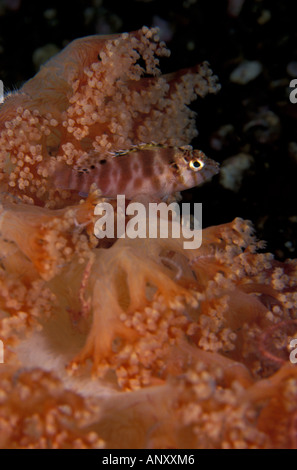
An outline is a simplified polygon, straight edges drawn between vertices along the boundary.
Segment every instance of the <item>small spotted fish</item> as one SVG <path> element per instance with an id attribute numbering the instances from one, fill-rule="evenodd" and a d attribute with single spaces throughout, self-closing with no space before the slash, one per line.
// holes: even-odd
<path id="1" fill-rule="evenodd" d="M 178 147 L 165 147 L 150 144 L 136 147 L 126 151 L 116 152 L 113 157 L 99 161 L 95 164 L 87 168 L 74 169 L 64 164 L 60 165 L 53 176 L 55 187 L 59 189 L 75 190 L 82 194 L 88 194 L 91 184 L 95 183 L 105 197 L 115 198 L 118 194 L 125 195 L 129 200 L 140 194 L 150 195 L 162 199 L 167 197 L 177 192 L 197 186 L 210 179 L 220 171 L 218 163 L 207 157 L 201 150 L 193 150 L 192 146 Z"/>

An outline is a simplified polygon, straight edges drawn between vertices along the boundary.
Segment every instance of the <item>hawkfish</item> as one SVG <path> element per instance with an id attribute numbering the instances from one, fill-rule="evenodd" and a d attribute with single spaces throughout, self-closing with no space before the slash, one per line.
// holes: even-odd
<path id="1" fill-rule="evenodd" d="M 181 191 L 198 186 L 210 179 L 219 172 L 219 164 L 205 155 L 201 150 L 195 150 L 191 146 L 177 147 L 170 147 L 150 144 L 138 146 L 128 150 L 116 152 L 110 157 L 99 160 L 94 164 L 88 167 L 72 168 L 64 163 L 59 165 L 53 176 L 53 181 L 56 189 L 73 190 L 77 191 L 82 195 L 87 195 L 92 184 L 95 183 L 104 197 L 115 198 L 119 195 L 125 195 L 127 199 L 132 199 L 141 194 L 157 198 L 164 199 Z"/>

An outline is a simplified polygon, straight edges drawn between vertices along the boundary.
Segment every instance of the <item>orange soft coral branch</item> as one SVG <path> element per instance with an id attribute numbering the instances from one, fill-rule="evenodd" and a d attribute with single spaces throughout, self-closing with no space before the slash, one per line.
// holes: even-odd
<path id="1" fill-rule="evenodd" d="M 93 321 L 84 347 L 71 364 L 74 368 L 88 358 L 92 358 L 95 369 L 102 371 L 109 367 L 116 369 L 119 381 L 124 387 L 131 386 L 135 375 L 140 375 L 140 383 L 145 383 L 167 374 L 169 370 L 165 364 L 170 356 L 170 348 L 174 345 L 181 347 L 184 341 L 190 340 L 205 351 L 221 352 L 231 360 L 244 363 L 251 372 L 259 359 L 257 340 L 261 328 L 270 329 L 273 313 L 268 309 L 283 306 L 278 298 L 279 292 L 268 284 L 260 283 L 258 277 L 263 255 L 252 254 L 254 243 L 257 247 L 257 240 L 252 237 L 245 222 L 237 220 L 230 224 L 211 229 L 213 236 L 209 237 L 210 229 L 206 230 L 205 244 L 197 250 L 183 250 L 181 239 L 134 240 L 119 240 L 108 250 L 97 250 L 88 283 L 88 294 L 93 291 L 92 308 Z M 259 267 L 247 275 L 245 252 L 253 258 L 253 264 Z M 274 261 L 265 258 L 265 269 L 272 270 Z M 269 294 L 274 302 L 268 302 L 261 297 Z M 152 353 L 156 344 L 158 344 L 157 354 Z M 247 332 L 249 328 L 253 332 L 251 338 Z M 232 239 L 228 238 L 227 233 L 232 233 Z M 225 250 L 221 246 L 224 240 Z M 81 290 L 84 283 L 82 279 Z"/>
<path id="2" fill-rule="evenodd" d="M 83 251 L 89 252 L 88 239 L 81 232 L 85 227 L 89 226 L 93 227 L 93 213 L 95 200 L 99 200 L 94 192 L 86 201 L 81 204 L 56 211 L 23 204 L 18 204 L 4 203 L 0 217 L 0 229 L 2 238 L 15 243 L 20 251 L 30 259 L 42 278 L 48 280 L 57 274 L 63 265 L 71 260 L 75 254 L 75 248 L 81 243 L 81 251 L 80 256 L 83 260 Z"/>
<path id="3" fill-rule="evenodd" d="M 64 390 L 62 383 L 52 375 L 44 371 L 38 370 L 29 371 L 13 368 L 6 368 L 6 372 L 2 371 L 0 376 L 1 382 L 0 388 L 3 398 L 0 405 L 1 434 L 0 439 L 0 448 L 32 448 L 36 449 L 55 448 L 104 448 L 104 441 L 93 431 L 84 430 L 84 421 L 87 421 L 87 416 L 91 417 L 92 411 L 87 409 L 87 404 L 83 398 L 73 392 Z"/>
<path id="4" fill-rule="evenodd" d="M 93 324 L 84 349 L 74 361 L 74 363 L 82 361 L 89 357 L 93 358 L 96 368 L 104 358 L 108 358 L 112 352 L 113 341 L 118 339 L 132 341 L 139 335 L 130 327 L 126 326 L 122 318 L 146 306 L 152 297 L 152 293 L 156 290 L 160 293 L 166 306 L 174 303 L 177 296 L 191 298 L 191 293 L 186 289 L 176 283 L 171 279 L 172 271 L 164 266 L 162 262 L 156 263 L 148 254 L 143 261 L 143 252 L 147 245 L 147 241 L 138 240 L 137 247 L 132 250 L 125 240 L 118 240 L 116 244 L 108 250 L 100 250 L 97 255 L 96 265 L 94 264 L 92 276 L 96 279 L 94 285 L 93 310 Z"/>
<path id="5" fill-rule="evenodd" d="M 227 225 L 207 229 L 204 246 L 197 250 L 182 250 L 182 239 L 119 240 L 109 249 L 89 249 L 81 266 L 75 256 L 48 284 L 60 305 L 54 309 L 51 297 L 44 296 L 43 301 L 51 316 L 47 322 L 42 321 L 43 329 L 27 339 L 27 349 L 36 348 L 35 366 L 44 343 L 47 359 L 51 356 L 55 369 L 58 358 L 63 366 L 57 372 L 75 391 L 87 386 L 87 394 L 92 394 L 90 385 L 83 385 L 89 371 L 78 363 L 90 357 L 101 374 L 111 369 L 115 371 L 110 382 L 133 392 L 101 397 L 96 388 L 91 399 L 97 404 L 97 411 L 86 412 L 86 421 L 66 419 L 55 410 L 64 404 L 63 386 L 47 377 L 50 389 L 45 391 L 43 374 L 32 380 L 29 362 L 26 386 L 37 391 L 27 407 L 16 406 L 19 435 L 13 434 L 7 415 L 0 409 L 7 423 L 7 436 L 19 446 L 33 446 L 23 422 L 40 423 L 40 438 L 35 445 L 42 445 L 42 435 L 49 436 L 42 422 L 52 419 L 52 441 L 45 445 L 67 447 L 100 445 L 99 435 L 110 446 L 115 446 L 122 435 L 121 447 L 152 447 L 165 446 L 206 448 L 226 448 L 295 446 L 296 367 L 290 364 L 281 365 L 277 374 L 267 366 L 269 359 L 265 354 L 259 359 L 258 339 L 262 329 L 275 332 L 276 320 L 295 323 L 296 293 L 295 263 L 275 264 L 273 258 L 253 252 L 257 242 L 244 221 L 237 220 Z M 16 315 L 21 309 L 32 314 L 34 305 L 41 314 L 42 302 L 36 305 L 44 290 L 28 291 L 29 277 L 20 278 L 17 285 L 2 281 L 8 297 L 0 304 L 13 319 L 14 313 L 8 307 L 10 289 L 14 289 L 16 299 L 20 303 L 14 305 L 17 323 L 9 325 L 2 317 L 0 325 L 10 346 L 24 318 Z M 69 302 L 82 311 L 90 297 L 93 320 L 88 332 L 74 333 L 66 316 Z M 92 201 L 87 211 L 84 203 L 69 210 L 70 227 L 59 219 L 60 233 L 75 232 L 77 223 L 83 223 L 87 220 Z M 73 351 L 79 351 L 85 337 L 86 342 L 72 365 L 78 372 L 69 378 L 63 369 Z M 11 212 L 23 210 L 25 220 L 37 215 L 36 208 L 19 204 L 9 208 Z M 77 409 L 90 410 L 87 403 L 67 395 L 65 399 Z M 38 208 L 38 219 L 54 214 L 66 214 L 64 210 L 54 211 Z M 5 409 L 16 405 L 5 388 Z M 62 329 L 63 348 L 56 343 L 56 333 Z M 203 280 L 196 276 L 203 258 Z M 224 264 L 225 269 L 215 275 L 213 267 Z M 279 416 L 279 426 L 271 426 L 273 416 Z M 24 377 L 20 377 L 18 392 L 23 390 Z M 139 431 L 124 438 L 130 428 Z M 289 429 L 288 437 L 284 437 L 283 425 Z M 17 354 L 20 361 L 24 353 L 21 347 Z M 4 263 L 12 276 L 12 265 Z M 39 233 L 36 219 L 33 233 Z M 14 356 L 7 355 L 9 362 L 14 363 Z M 261 295 L 268 296 L 273 300 L 268 302 Z M 61 427 L 66 432 L 58 438 Z M 16 220 L 12 218 L 11 234 Z M 23 285 L 23 296 L 17 289 Z"/>
<path id="6" fill-rule="evenodd" d="M 110 36 L 92 36 L 74 41 L 49 62 L 16 93 L 7 96 L 0 110 L 0 173 L 3 189 L 18 195 L 24 201 L 52 207 L 60 207 L 79 199 L 77 195 L 55 189 L 51 183 L 51 176 L 59 166 L 60 161 L 72 167 L 90 168 L 103 157 L 111 158 L 110 154 L 139 144 L 155 142 L 175 146 L 188 144 L 196 134 L 193 112 L 186 106 L 198 95 L 218 91 L 218 86 L 207 64 L 162 77 L 158 65 L 158 57 L 170 54 L 164 44 L 158 40 L 157 30 L 143 27 L 140 31 Z M 140 67 L 137 61 L 142 56 L 145 66 Z M 149 74 L 153 78 L 143 78 L 144 73 Z"/>

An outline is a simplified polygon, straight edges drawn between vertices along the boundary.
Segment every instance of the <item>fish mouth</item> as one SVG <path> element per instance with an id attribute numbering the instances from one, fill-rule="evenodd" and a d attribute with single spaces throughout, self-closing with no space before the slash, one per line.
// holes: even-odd
<path id="1" fill-rule="evenodd" d="M 210 161 L 209 165 L 211 169 L 211 170 L 213 173 L 213 175 L 218 174 L 220 171 L 220 164 L 217 162 L 213 160 L 209 159 Z"/>
<path id="2" fill-rule="evenodd" d="M 211 178 L 220 172 L 220 167 L 219 163 L 211 159 L 207 158 L 206 159 L 204 162 L 204 166 L 200 173 L 201 177 L 206 181 L 210 180 Z"/>

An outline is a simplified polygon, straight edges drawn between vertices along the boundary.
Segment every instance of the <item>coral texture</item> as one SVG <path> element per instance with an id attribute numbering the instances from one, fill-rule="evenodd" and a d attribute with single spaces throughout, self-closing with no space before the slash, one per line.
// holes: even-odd
<path id="1" fill-rule="evenodd" d="M 2 195 L 0 219 L 0 337 L 4 345 L 4 363 L 0 365 L 0 447 L 8 448 L 296 448 L 297 367 L 289 362 L 290 342 L 297 333 L 296 260 L 276 261 L 271 254 L 263 252 L 263 243 L 257 240 L 250 223 L 238 218 L 229 223 L 204 229 L 201 248 L 184 249 L 184 238 L 149 238 L 98 240 L 94 235 L 94 206 L 105 197 L 94 187 L 82 202 L 78 193 L 55 188 L 51 176 L 59 164 L 89 168 L 100 158 L 114 158 L 114 152 L 154 141 L 165 146 L 187 145 L 195 134 L 194 117 L 187 105 L 195 97 L 217 89 L 216 81 L 206 65 L 164 76 L 159 75 L 157 57 L 168 53 L 164 45 L 159 43 L 155 31 L 144 28 L 138 32 L 105 38 L 93 37 L 74 41 L 17 92 L 7 97 L 0 110 L 1 174 Z M 136 63 L 141 56 L 146 66 Z"/>
<path id="2" fill-rule="evenodd" d="M 71 194 L 67 191 L 60 191 L 52 184 L 51 177 L 62 162 L 74 168 L 87 170 L 103 158 L 111 158 L 115 152 L 140 144 L 154 142 L 165 145 L 180 146 L 188 144 L 196 134 L 194 114 L 187 105 L 197 97 L 220 89 L 206 62 L 193 68 L 162 76 L 158 67 L 158 58 L 170 54 L 164 44 L 158 41 L 157 30 L 145 28 L 134 33 L 104 37 L 92 36 L 74 41 L 50 61 L 16 93 L 7 96 L 1 108 L 0 121 L 0 170 L 3 190 L 8 190 L 26 202 L 55 207 L 68 205 Z"/>

